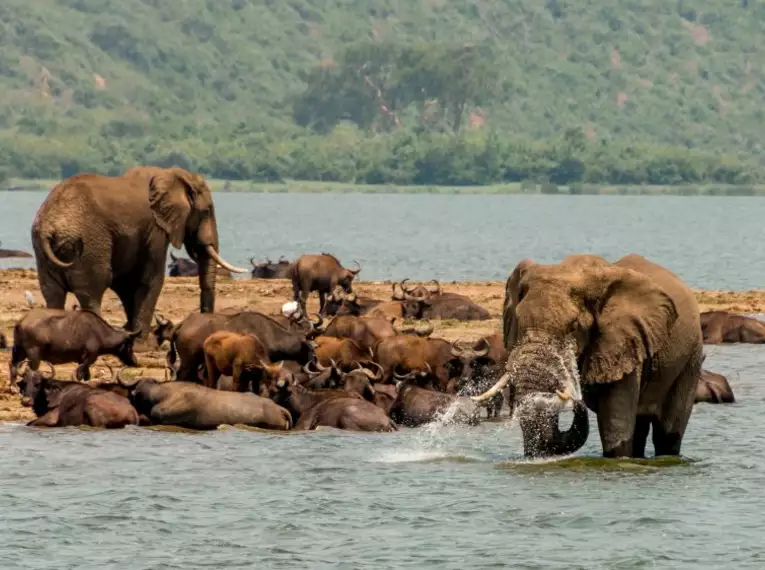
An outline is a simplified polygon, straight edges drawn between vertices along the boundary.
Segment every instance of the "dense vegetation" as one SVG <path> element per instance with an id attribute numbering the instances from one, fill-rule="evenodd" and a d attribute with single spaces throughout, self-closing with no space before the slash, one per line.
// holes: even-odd
<path id="1" fill-rule="evenodd" d="M 0 8 L 0 176 L 61 178 L 83 170 L 116 173 L 135 163 L 178 164 L 218 178 L 265 180 L 296 179 L 368 183 L 472 185 L 530 180 L 555 184 L 753 183 L 760 179 L 765 83 L 765 3 L 743 0 L 515 0 L 136 0 L 2 0 Z"/>

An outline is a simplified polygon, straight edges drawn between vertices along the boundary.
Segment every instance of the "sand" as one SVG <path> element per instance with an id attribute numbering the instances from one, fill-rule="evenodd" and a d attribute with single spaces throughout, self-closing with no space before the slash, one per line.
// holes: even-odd
<path id="1" fill-rule="evenodd" d="M 433 336 L 453 340 L 474 340 L 501 330 L 500 319 L 504 294 L 504 282 L 488 282 L 442 283 L 442 290 L 466 295 L 490 311 L 492 318 L 487 321 L 462 322 L 454 321 L 434 321 L 435 329 Z M 261 311 L 267 314 L 278 314 L 283 303 L 291 298 L 292 292 L 291 284 L 285 280 L 237 279 L 218 279 L 216 309 L 243 308 Z M 24 292 L 30 291 L 39 307 L 43 302 L 34 270 L 8 269 L 0 271 L 0 329 L 11 344 L 13 326 L 28 310 Z M 191 312 L 198 310 L 199 294 L 197 278 L 173 278 L 167 277 L 156 312 L 177 323 Z M 730 292 L 726 291 L 695 291 L 701 311 L 717 309 L 745 313 L 765 313 L 765 291 Z M 15 421 L 33 419 L 33 413 L 19 404 L 19 397 L 8 392 L 10 351 L 0 351 L 0 421 Z M 165 359 L 165 352 L 148 352 L 138 354 L 138 360 L 146 375 L 162 378 Z M 359 294 L 382 299 L 390 299 L 392 285 L 390 281 L 360 281 L 355 284 L 355 289 Z M 104 318 L 113 325 L 122 326 L 125 320 L 120 302 L 113 293 L 107 291 L 102 308 Z M 118 361 L 111 357 L 103 357 L 90 369 L 94 378 L 110 378 L 110 372 L 102 363 L 108 362 L 117 367 Z M 76 365 L 62 365 L 55 367 L 60 378 L 70 378 Z M 318 310 L 318 301 L 314 294 L 309 301 L 309 312 Z M 69 296 L 67 307 L 76 304 L 76 298 Z"/>

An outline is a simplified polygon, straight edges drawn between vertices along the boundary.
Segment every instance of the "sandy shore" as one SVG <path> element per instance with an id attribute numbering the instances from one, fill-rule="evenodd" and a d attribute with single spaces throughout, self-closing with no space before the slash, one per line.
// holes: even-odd
<path id="1" fill-rule="evenodd" d="M 464 294 L 489 310 L 492 316 L 492 320 L 477 322 L 436 321 L 434 336 L 452 340 L 472 340 L 499 330 L 504 291 L 504 281 L 442 283 L 443 290 Z M 292 296 L 291 284 L 286 280 L 218 279 L 216 306 L 218 310 L 237 307 L 257 310 L 269 314 L 277 314 L 282 304 Z M 10 344 L 14 324 L 29 309 L 23 292 L 30 291 L 38 304 L 43 303 L 34 270 L 8 269 L 0 271 L 0 332 L 5 333 Z M 198 309 L 199 293 L 196 278 L 168 278 L 158 304 L 157 312 L 177 323 L 189 313 Z M 730 292 L 726 291 L 695 291 L 701 310 L 719 309 L 743 313 L 765 313 L 765 291 Z M 0 351 L 0 421 L 28 420 L 34 417 L 30 410 L 21 407 L 16 397 L 7 392 L 9 377 L 8 365 L 10 351 Z M 354 285 L 359 294 L 384 299 L 390 299 L 392 281 L 361 281 Z M 117 297 L 107 291 L 103 305 L 103 316 L 112 324 L 120 326 L 124 323 L 124 314 Z M 139 361 L 147 374 L 161 377 L 163 373 L 164 353 L 139 353 Z M 109 377 L 109 370 L 99 364 L 105 359 L 101 359 L 92 370 L 94 377 Z M 73 365 L 56 367 L 60 377 L 69 377 L 74 369 Z M 314 295 L 309 302 L 309 312 L 319 309 Z M 70 296 L 67 306 L 75 304 L 76 300 Z M 116 364 L 117 360 L 107 356 L 106 361 Z"/>

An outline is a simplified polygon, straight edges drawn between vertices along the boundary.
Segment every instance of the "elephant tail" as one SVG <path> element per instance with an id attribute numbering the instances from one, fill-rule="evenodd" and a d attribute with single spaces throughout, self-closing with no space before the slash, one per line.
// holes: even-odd
<path id="1" fill-rule="evenodd" d="M 65 262 L 60 259 L 53 250 L 52 243 L 52 236 L 48 235 L 43 235 L 41 240 L 41 244 L 43 251 L 48 259 L 55 265 L 62 269 L 66 269 L 71 268 L 75 261 Z"/>

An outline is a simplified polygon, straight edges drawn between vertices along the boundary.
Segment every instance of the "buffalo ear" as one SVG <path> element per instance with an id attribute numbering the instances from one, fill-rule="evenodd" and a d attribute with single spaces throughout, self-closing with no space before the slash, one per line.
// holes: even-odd
<path id="1" fill-rule="evenodd" d="M 598 280 L 607 275 L 605 287 L 590 301 L 595 321 L 594 339 L 584 356 L 582 370 L 582 381 L 586 384 L 615 382 L 639 368 L 645 359 L 651 357 L 668 342 L 670 330 L 678 318 L 678 310 L 670 296 L 644 275 L 629 269 L 614 268 L 604 272 L 597 272 Z"/>
<path id="2" fill-rule="evenodd" d="M 510 348 L 517 342 L 517 324 L 515 316 L 515 308 L 519 301 L 519 290 L 521 281 L 528 270 L 537 265 L 532 259 L 525 259 L 520 261 L 507 280 L 505 290 L 505 298 L 502 317 L 503 329 L 503 341 L 506 348 Z"/>
<path id="3" fill-rule="evenodd" d="M 152 177 L 149 183 L 149 201 L 155 221 L 160 228 L 167 233 L 174 248 L 178 249 L 182 248 L 185 232 L 185 226 L 197 193 L 190 179 L 190 174 L 175 170 L 168 170 Z"/>

